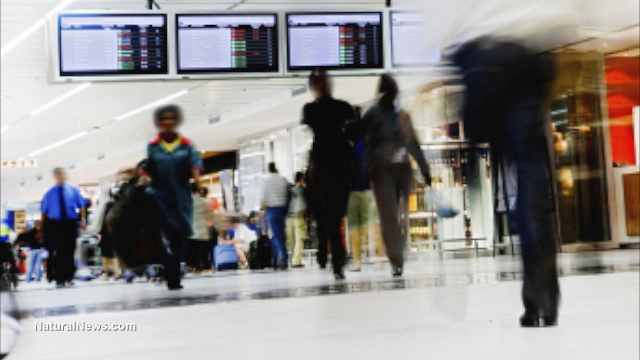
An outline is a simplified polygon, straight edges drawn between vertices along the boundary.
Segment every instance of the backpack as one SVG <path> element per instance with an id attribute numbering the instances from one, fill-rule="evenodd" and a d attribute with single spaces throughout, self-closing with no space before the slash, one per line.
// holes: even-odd
<path id="1" fill-rule="evenodd" d="M 379 105 L 371 109 L 369 128 L 367 132 L 367 139 L 369 151 L 368 158 L 370 163 L 388 164 L 402 162 L 408 162 L 407 143 L 406 138 L 403 134 L 399 119 L 399 109 L 388 110 L 384 109 Z M 406 149 L 403 153 L 398 153 L 399 149 Z"/>

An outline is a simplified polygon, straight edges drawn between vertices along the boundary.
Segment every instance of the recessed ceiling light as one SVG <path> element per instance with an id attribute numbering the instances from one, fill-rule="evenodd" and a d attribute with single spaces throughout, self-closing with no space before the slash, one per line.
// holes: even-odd
<path id="1" fill-rule="evenodd" d="M 55 13 L 60 11 L 65 8 L 75 0 L 64 0 L 50 11 L 46 15 L 39 19 L 5 46 L 0 52 L 0 56 L 4 56 L 30 35 L 32 34 L 45 23 L 45 19 Z"/>
<path id="2" fill-rule="evenodd" d="M 87 135 L 89 133 L 86 131 L 82 131 L 84 132 L 81 132 L 61 140 L 57 142 L 37 150 L 29 154 L 29 157 L 33 157 L 58 147 L 75 140 L 83 137 Z"/>
<path id="3" fill-rule="evenodd" d="M 29 115 L 34 116 L 43 112 L 49 108 L 57 104 L 74 95 L 75 95 L 91 86 L 90 82 L 81 85 L 75 88 L 59 97 L 44 105 L 32 111 Z"/>

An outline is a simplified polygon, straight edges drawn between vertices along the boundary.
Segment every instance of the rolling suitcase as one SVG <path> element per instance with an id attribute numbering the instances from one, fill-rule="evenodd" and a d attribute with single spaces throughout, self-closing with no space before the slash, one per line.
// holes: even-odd
<path id="1" fill-rule="evenodd" d="M 262 269 L 266 268 L 271 267 L 271 249 L 268 237 L 262 237 L 255 241 L 251 242 L 250 247 L 249 256 L 249 266 L 251 270 L 258 269 Z"/>
<path id="2" fill-rule="evenodd" d="M 218 271 L 230 269 L 237 269 L 238 263 L 238 256 L 236 250 L 235 245 L 231 244 L 224 244 L 222 245 L 218 245 L 214 247 L 214 262 L 216 270 Z"/>

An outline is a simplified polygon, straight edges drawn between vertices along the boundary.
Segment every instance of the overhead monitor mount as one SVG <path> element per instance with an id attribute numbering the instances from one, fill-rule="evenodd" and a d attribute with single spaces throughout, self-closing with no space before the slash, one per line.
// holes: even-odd
<path id="1" fill-rule="evenodd" d="M 152 10 L 154 5 L 159 10 L 161 10 L 160 6 L 159 6 L 155 0 L 146 0 L 146 7 L 148 10 Z"/>

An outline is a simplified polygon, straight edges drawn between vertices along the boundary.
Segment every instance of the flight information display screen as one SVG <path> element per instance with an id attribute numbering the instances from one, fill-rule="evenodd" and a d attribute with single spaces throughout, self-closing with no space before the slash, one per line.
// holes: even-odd
<path id="1" fill-rule="evenodd" d="M 289 70 L 306 70 L 321 67 L 340 69 L 380 69 L 384 68 L 383 59 L 383 45 L 382 14 L 378 12 L 370 13 L 325 13 L 287 14 L 287 30 L 288 42 L 287 49 Z"/>
<path id="2" fill-rule="evenodd" d="M 426 20 L 423 14 L 419 13 L 397 12 L 390 12 L 391 36 L 391 45 L 392 67 L 403 67 L 422 66 L 439 62 L 441 57 L 439 49 L 429 49 L 422 46 L 424 35 L 424 25 Z"/>
<path id="3" fill-rule="evenodd" d="M 178 73 L 235 72 L 279 72 L 277 18 L 276 14 L 245 14 L 229 15 L 195 14 L 189 15 L 179 13 L 176 17 L 177 25 Z"/>
<path id="4" fill-rule="evenodd" d="M 166 15 L 161 14 L 155 15 L 86 14 L 66 14 L 59 16 L 58 36 L 59 40 L 59 64 L 60 76 L 115 75 L 133 75 L 168 74 Z"/>

